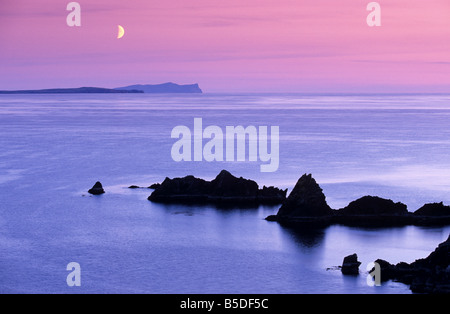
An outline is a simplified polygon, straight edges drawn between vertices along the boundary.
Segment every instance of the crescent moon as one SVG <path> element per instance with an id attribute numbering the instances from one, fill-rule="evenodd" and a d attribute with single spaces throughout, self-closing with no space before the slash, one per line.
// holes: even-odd
<path id="1" fill-rule="evenodd" d="M 125 32 L 124 28 L 120 25 L 118 25 L 118 32 L 117 39 L 119 39 L 123 37 L 125 33 Z"/>

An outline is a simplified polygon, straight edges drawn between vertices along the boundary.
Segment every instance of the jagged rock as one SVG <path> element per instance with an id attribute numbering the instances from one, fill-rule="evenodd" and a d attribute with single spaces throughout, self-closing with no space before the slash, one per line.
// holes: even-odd
<path id="1" fill-rule="evenodd" d="M 378 259 L 374 262 L 377 263 L 380 267 L 381 277 L 381 281 L 386 281 L 392 279 L 392 277 L 395 272 L 395 265 L 393 265 L 386 261 L 381 259 Z"/>
<path id="2" fill-rule="evenodd" d="M 219 174 L 215 179 L 211 181 L 210 188 L 210 195 L 220 197 L 257 197 L 259 190 L 258 184 L 256 182 L 242 178 L 243 177 L 238 178 L 234 176 L 226 170 L 222 170 Z"/>
<path id="3" fill-rule="evenodd" d="M 344 275 L 358 275 L 359 273 L 359 267 L 362 263 L 358 261 L 358 257 L 357 254 L 353 254 L 344 258 L 341 270 Z"/>
<path id="4" fill-rule="evenodd" d="M 424 267 L 429 268 L 433 267 L 438 266 L 442 268 L 447 268 L 450 264 L 450 234 L 448 239 L 444 242 L 439 245 L 427 258 L 423 259 L 419 259 L 412 263 L 412 267 Z"/>
<path id="5" fill-rule="evenodd" d="M 294 188 L 279 210 L 277 215 L 281 217 L 316 217 L 332 215 L 334 211 L 328 206 L 324 193 L 311 174 L 304 174 L 298 181 Z"/>
<path id="6" fill-rule="evenodd" d="M 94 186 L 87 192 L 94 195 L 100 195 L 105 193 L 104 189 L 103 188 L 101 183 L 100 182 L 96 182 Z"/>
<path id="7" fill-rule="evenodd" d="M 410 285 L 410 289 L 416 293 L 429 293 L 450 294 L 450 234 L 448 239 L 442 243 L 427 257 L 423 259 L 419 259 L 410 264 L 403 262 L 393 265 L 386 261 L 379 259 L 375 262 L 380 265 L 382 281 L 391 280 L 395 280 Z"/>
<path id="8" fill-rule="evenodd" d="M 400 202 L 395 203 L 394 201 L 374 196 L 365 196 L 357 200 L 353 201 L 346 207 L 338 210 L 334 210 L 329 207 L 322 190 L 314 179 L 311 174 L 305 174 L 298 181 L 296 185 L 288 197 L 283 203 L 277 214 L 268 216 L 266 220 L 271 221 L 275 221 L 285 224 L 299 225 L 304 224 L 313 224 L 316 226 L 324 226 L 332 224 L 342 224 L 352 226 L 376 226 L 380 227 L 414 225 L 430 226 L 434 225 L 439 226 L 450 225 L 450 206 L 446 206 L 442 203 L 428 204 L 425 205 L 414 213 L 408 212 L 406 205 Z"/>
<path id="9" fill-rule="evenodd" d="M 183 178 L 166 179 L 159 185 L 154 186 L 155 190 L 148 199 L 153 202 L 172 203 L 211 203 L 232 205 L 249 204 L 255 205 L 262 204 L 279 204 L 286 198 L 286 192 L 276 188 L 267 188 L 259 189 L 258 184 L 254 181 L 242 178 L 237 178 L 227 171 L 223 170 L 213 181 L 207 181 L 191 176 L 187 176 Z"/>
<path id="10" fill-rule="evenodd" d="M 152 189 L 156 189 L 160 187 L 162 185 L 159 183 L 155 183 L 151 185 L 147 188 Z"/>
<path id="11" fill-rule="evenodd" d="M 415 210 L 414 215 L 421 216 L 450 216 L 450 206 L 445 206 L 442 201 L 439 203 L 434 203 L 426 204 L 416 211 Z"/>
<path id="12" fill-rule="evenodd" d="M 339 215 L 400 215 L 404 215 L 408 214 L 407 206 L 401 202 L 395 203 L 391 200 L 385 199 L 379 197 L 373 196 L 365 196 L 361 198 L 352 202 L 346 207 L 339 210 Z"/>

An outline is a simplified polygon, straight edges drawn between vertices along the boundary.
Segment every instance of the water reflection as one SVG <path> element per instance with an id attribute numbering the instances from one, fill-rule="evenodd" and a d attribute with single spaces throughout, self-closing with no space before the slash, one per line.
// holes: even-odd
<path id="1" fill-rule="evenodd" d="M 310 226 L 304 225 L 299 226 L 285 225 L 281 224 L 281 226 L 295 243 L 301 246 L 301 247 L 312 248 L 320 246 L 323 242 L 325 237 L 327 227 Z"/>

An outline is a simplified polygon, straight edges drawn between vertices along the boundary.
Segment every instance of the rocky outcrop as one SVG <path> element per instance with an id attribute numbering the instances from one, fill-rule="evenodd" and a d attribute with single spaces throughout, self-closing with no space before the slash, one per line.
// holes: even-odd
<path id="1" fill-rule="evenodd" d="M 406 205 L 400 202 L 396 202 L 375 196 L 365 196 L 357 200 L 353 201 L 347 206 L 338 210 L 331 209 L 321 188 L 314 179 L 311 174 L 304 174 L 298 181 L 296 185 L 288 197 L 283 203 L 277 214 L 269 216 L 265 220 L 272 221 L 277 221 L 286 224 L 304 224 L 304 223 L 321 225 L 338 224 L 357 226 L 374 226 L 382 227 L 412 225 L 445 225 L 450 224 L 450 206 L 446 206 L 442 203 L 428 204 L 419 209 L 414 213 L 409 212 Z"/>
<path id="2" fill-rule="evenodd" d="M 162 185 L 159 183 L 155 183 L 151 185 L 147 188 L 150 189 L 156 189 L 160 187 Z"/>
<path id="3" fill-rule="evenodd" d="M 213 197 L 222 198 L 236 198 L 234 197 L 243 198 L 249 198 L 258 197 L 259 192 L 259 188 L 257 183 L 251 180 L 248 180 L 241 177 L 237 178 L 227 171 L 223 169 L 220 173 L 209 185 L 209 195 Z"/>
<path id="4" fill-rule="evenodd" d="M 333 214 L 333 211 L 326 202 L 326 198 L 323 191 L 312 176 L 311 174 L 304 174 L 298 181 L 294 188 L 279 210 L 277 216 L 286 218 L 289 217 L 318 217 L 329 216 Z"/>
<path id="5" fill-rule="evenodd" d="M 362 262 L 358 261 L 358 258 L 357 254 L 353 254 L 344 258 L 343 263 L 341 268 L 341 272 L 345 275 L 358 275 L 359 273 L 359 267 L 361 263 Z"/>
<path id="6" fill-rule="evenodd" d="M 148 199 L 153 202 L 170 203 L 193 203 L 199 201 L 205 202 L 209 192 L 209 188 L 205 180 L 197 178 L 193 176 L 185 176 L 187 177 L 173 179 L 167 178 L 162 182 L 160 186 L 155 189 Z"/>
<path id="7" fill-rule="evenodd" d="M 346 207 L 339 210 L 339 215 L 355 215 L 359 216 L 364 215 L 364 216 L 371 215 L 404 215 L 408 214 L 407 206 L 401 202 L 396 203 L 391 200 L 378 197 L 374 196 L 365 196 L 352 202 Z"/>
<path id="8" fill-rule="evenodd" d="M 411 292 L 420 293 L 427 293 L 450 294 L 450 236 L 446 241 L 442 243 L 426 258 L 417 260 L 410 264 L 403 262 L 393 265 L 386 261 L 381 259 L 375 261 L 380 265 L 381 273 L 381 281 L 393 280 L 410 285 Z"/>
<path id="9" fill-rule="evenodd" d="M 426 204 L 416 211 L 415 210 L 414 215 L 419 216 L 435 216 L 433 217 L 440 216 L 450 216 L 450 206 L 445 206 L 442 201 L 441 203 L 434 203 Z"/>
<path id="10" fill-rule="evenodd" d="M 366 225 L 383 227 L 408 225 L 414 222 L 413 219 L 412 214 L 408 212 L 407 205 L 400 202 L 395 202 L 389 199 L 386 199 L 374 196 L 365 196 L 357 200 L 353 201 L 346 207 L 335 211 L 335 217 L 333 218 L 333 222 L 349 225 L 361 226 Z"/>
<path id="11" fill-rule="evenodd" d="M 87 192 L 93 195 L 100 195 L 105 193 L 105 190 L 103 188 L 101 183 L 100 182 L 96 182 L 95 185 Z"/>
<path id="12" fill-rule="evenodd" d="M 154 185 L 155 190 L 148 199 L 153 202 L 168 203 L 213 203 L 221 205 L 241 205 L 280 204 L 285 200 L 287 192 L 274 187 L 266 187 L 259 189 L 258 184 L 254 181 L 242 178 L 237 178 L 227 171 L 223 170 L 214 180 L 208 181 L 192 176 L 171 179 L 167 178 L 159 185 Z"/>

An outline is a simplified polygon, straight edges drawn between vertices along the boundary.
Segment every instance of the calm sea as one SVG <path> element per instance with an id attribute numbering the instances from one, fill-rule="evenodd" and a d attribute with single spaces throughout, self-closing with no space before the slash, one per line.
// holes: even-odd
<path id="1" fill-rule="evenodd" d="M 450 201 L 450 95 L 350 95 L 206 94 L 173 96 L 137 95 L 1 95 L 0 101 L 0 293 L 409 293 L 408 286 L 390 281 L 377 288 L 366 285 L 366 265 L 380 257 L 393 263 L 425 257 L 450 234 L 450 228 L 409 227 L 378 229 L 351 228 L 337 225 L 322 229 L 289 229 L 263 219 L 277 212 L 278 207 L 262 207 L 255 209 L 218 209 L 207 206 L 169 206 L 153 204 L 146 200 L 152 191 L 147 189 L 129 190 L 130 185 L 148 186 L 165 178 L 192 175 L 211 180 L 223 169 L 266 185 L 292 189 L 301 174 L 311 173 L 322 187 L 330 206 L 337 209 L 364 195 L 374 195 L 404 202 L 412 212 L 428 202 Z M 171 157 L 171 131 L 175 126 L 184 125 L 193 129 L 194 118 L 203 118 L 203 126 L 280 126 L 280 166 L 276 173 L 261 173 L 259 162 L 174 162 Z M 343 257 L 356 252 L 361 262 L 361 276 L 345 277 L 334 267 L 342 264 Z M 68 287 L 66 265 L 72 262 L 81 264 L 82 287 Z M 98 180 L 102 181 L 107 193 L 99 197 L 89 196 L 86 191 Z"/>

